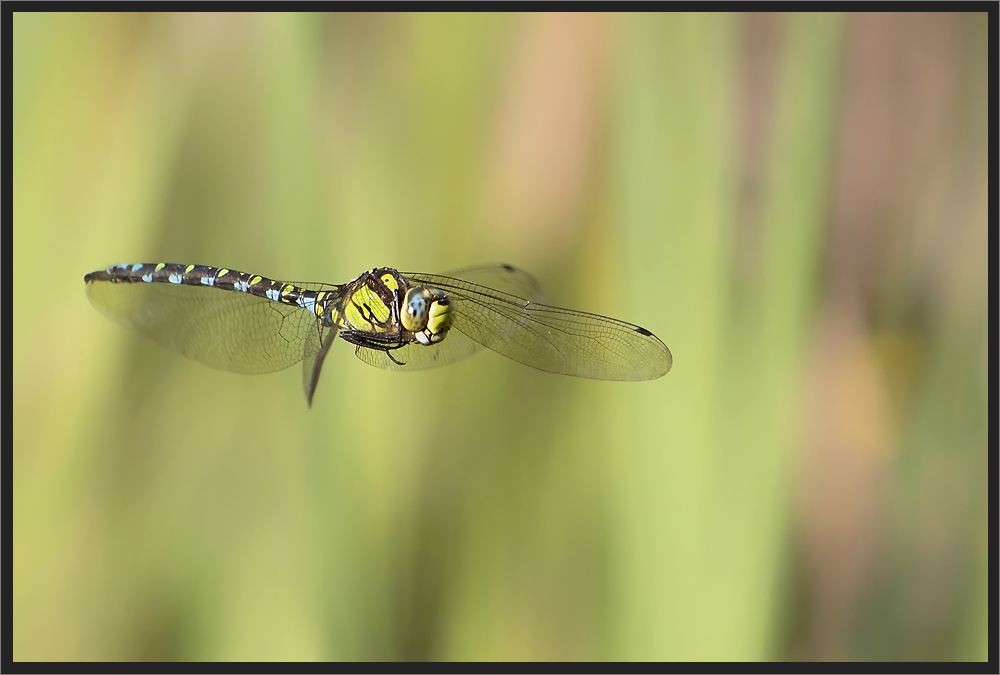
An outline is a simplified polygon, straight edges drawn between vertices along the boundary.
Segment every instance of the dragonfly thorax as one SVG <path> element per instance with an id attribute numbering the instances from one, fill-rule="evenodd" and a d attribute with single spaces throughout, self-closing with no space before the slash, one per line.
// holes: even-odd
<path id="1" fill-rule="evenodd" d="M 428 286 L 412 286 L 402 274 L 392 268 L 377 268 L 363 274 L 346 286 L 341 313 L 341 337 L 352 343 L 381 350 L 397 349 L 407 344 L 416 343 L 426 346 L 439 343 L 444 339 L 452 325 L 454 314 L 448 297 L 442 290 Z"/>

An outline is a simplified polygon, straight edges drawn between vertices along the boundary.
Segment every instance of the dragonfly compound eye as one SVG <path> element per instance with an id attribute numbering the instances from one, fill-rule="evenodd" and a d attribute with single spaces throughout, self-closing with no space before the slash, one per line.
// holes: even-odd
<path id="1" fill-rule="evenodd" d="M 416 341 L 423 345 L 429 345 L 441 342 L 445 337 L 452 325 L 454 317 L 453 308 L 447 295 L 441 290 L 434 288 L 423 287 L 410 289 L 405 295 L 401 320 L 403 327 L 412 332 Z"/>
<path id="2" fill-rule="evenodd" d="M 424 330 L 427 325 L 430 302 L 430 293 L 424 288 L 412 288 L 405 294 L 402 312 L 401 321 L 406 330 L 416 332 Z"/>

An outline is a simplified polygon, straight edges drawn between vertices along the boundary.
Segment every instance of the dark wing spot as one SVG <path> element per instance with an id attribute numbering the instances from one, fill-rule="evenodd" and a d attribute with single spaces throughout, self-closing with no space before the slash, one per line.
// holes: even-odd
<path id="1" fill-rule="evenodd" d="M 507 271 L 511 271 L 511 272 L 515 270 L 514 266 L 505 263 L 501 266 Z"/>
<path id="2" fill-rule="evenodd" d="M 648 330 L 641 327 L 635 327 L 635 332 L 645 336 L 652 336 L 653 334 L 649 331 Z"/>

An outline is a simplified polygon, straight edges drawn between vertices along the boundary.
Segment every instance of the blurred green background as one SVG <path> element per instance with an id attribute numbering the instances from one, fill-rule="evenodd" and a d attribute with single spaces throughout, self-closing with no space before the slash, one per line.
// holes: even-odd
<path id="1" fill-rule="evenodd" d="M 988 15 L 13 15 L 13 659 L 983 659 L 987 658 L 988 122 Z M 217 372 L 168 352 L 105 319 L 86 301 L 83 274 L 115 264 L 158 261 L 226 266 L 279 279 L 343 282 L 376 265 L 434 273 L 486 261 L 508 261 L 532 271 L 556 304 L 615 316 L 650 328 L 672 348 L 676 365 L 666 378 L 644 383 L 593 382 L 541 373 L 488 352 L 449 368 L 402 375 L 365 366 L 342 341 L 330 351 L 312 410 L 305 406 L 298 368 L 263 377 Z"/>

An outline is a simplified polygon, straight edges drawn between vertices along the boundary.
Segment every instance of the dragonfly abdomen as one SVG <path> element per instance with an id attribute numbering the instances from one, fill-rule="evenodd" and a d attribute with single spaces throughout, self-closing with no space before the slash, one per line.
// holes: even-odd
<path id="1" fill-rule="evenodd" d="M 325 301 L 330 292 L 305 290 L 292 284 L 273 280 L 259 275 L 245 273 L 235 270 L 202 265 L 166 263 L 140 263 L 136 264 L 123 264 L 100 271 L 93 272 L 85 276 L 85 282 L 138 283 L 165 283 L 212 287 L 225 291 L 242 292 L 283 304 L 305 308 L 317 316 L 323 316 Z"/>

